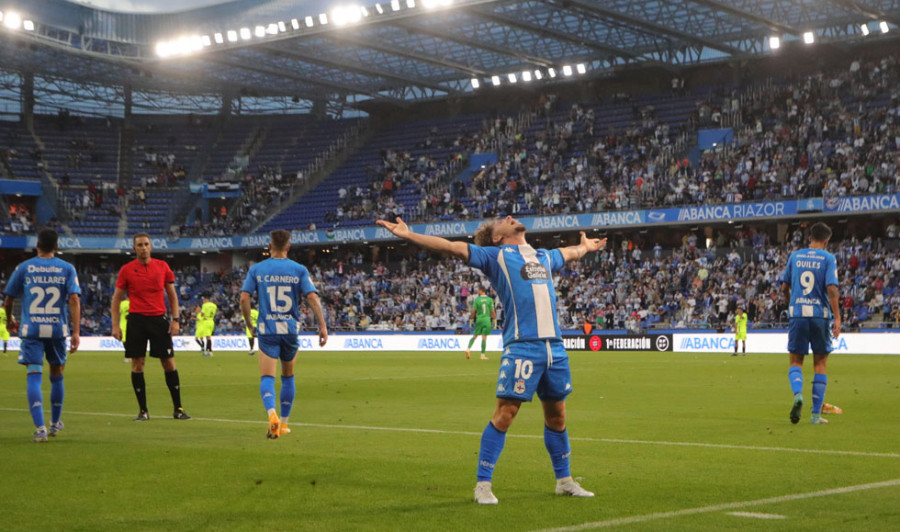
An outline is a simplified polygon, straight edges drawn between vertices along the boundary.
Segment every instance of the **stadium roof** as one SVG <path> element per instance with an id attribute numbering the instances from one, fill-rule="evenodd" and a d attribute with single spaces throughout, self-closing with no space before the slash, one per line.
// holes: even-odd
<path id="1" fill-rule="evenodd" d="M 369 101 L 404 107 L 412 102 L 469 94 L 479 89 L 472 85 L 554 82 L 568 77 L 601 77 L 620 68 L 646 65 L 674 69 L 703 63 L 772 53 L 772 36 L 780 43 L 803 40 L 808 31 L 817 43 L 895 37 L 900 23 L 900 0 L 391 0 L 350 3 L 335 1 L 246 0 L 229 2 L 173 13 L 115 12 L 59 0 L 0 0 L 5 19 L 0 24 L 0 70 L 33 73 L 41 79 L 115 87 L 127 84 L 136 92 L 187 95 L 230 94 L 234 96 L 275 97 L 364 108 Z M 121 5 L 134 7 L 140 0 L 131 0 Z"/>

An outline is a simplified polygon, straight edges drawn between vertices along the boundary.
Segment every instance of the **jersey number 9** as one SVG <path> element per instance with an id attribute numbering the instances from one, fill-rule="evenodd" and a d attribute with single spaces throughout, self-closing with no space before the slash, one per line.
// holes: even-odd
<path id="1" fill-rule="evenodd" d="M 815 277 L 812 271 L 804 271 L 800 277 L 800 283 L 803 289 L 803 295 L 808 295 L 813 291 L 815 284 Z"/>

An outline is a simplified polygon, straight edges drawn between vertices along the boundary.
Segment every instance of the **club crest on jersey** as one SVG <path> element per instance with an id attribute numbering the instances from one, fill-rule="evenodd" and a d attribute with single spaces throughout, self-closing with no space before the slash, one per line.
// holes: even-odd
<path id="1" fill-rule="evenodd" d="M 525 381 L 521 379 L 517 380 L 514 386 L 514 392 L 518 394 L 521 394 L 525 392 Z"/>
<path id="2" fill-rule="evenodd" d="M 521 270 L 521 275 L 524 280 L 529 281 L 533 281 L 537 280 L 548 281 L 550 278 L 548 271 L 543 265 L 537 262 L 526 262 Z"/>

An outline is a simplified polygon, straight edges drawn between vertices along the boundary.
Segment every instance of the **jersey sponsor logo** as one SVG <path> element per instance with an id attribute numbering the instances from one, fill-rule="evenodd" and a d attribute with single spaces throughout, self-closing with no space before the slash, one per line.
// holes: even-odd
<path id="1" fill-rule="evenodd" d="M 460 345 L 458 339 L 454 338 L 423 338 L 419 340 L 417 345 L 418 349 L 438 349 L 443 350 L 460 349 Z"/>
<path id="2" fill-rule="evenodd" d="M 28 273 L 63 273 L 63 269 L 61 267 L 53 266 L 41 266 L 30 264 L 27 269 Z"/>
<path id="3" fill-rule="evenodd" d="M 526 262 L 523 266 L 520 272 L 522 278 L 527 281 L 548 281 L 550 278 L 548 271 L 543 265 L 537 262 Z"/>
<path id="4" fill-rule="evenodd" d="M 351 337 L 344 340 L 344 348 L 349 349 L 383 349 L 383 341 L 379 338 L 355 338 Z"/>

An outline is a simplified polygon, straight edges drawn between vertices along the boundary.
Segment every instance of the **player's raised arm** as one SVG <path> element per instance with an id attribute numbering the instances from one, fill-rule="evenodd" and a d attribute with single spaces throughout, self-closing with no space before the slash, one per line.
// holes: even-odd
<path id="1" fill-rule="evenodd" d="M 605 247 L 607 240 L 606 238 L 600 239 L 588 239 L 584 231 L 580 232 L 581 241 L 578 245 L 565 247 L 559 249 L 565 261 L 567 262 L 580 259 L 589 252 L 597 251 Z"/>
<path id="2" fill-rule="evenodd" d="M 468 244 L 465 242 L 456 242 L 435 236 L 417 234 L 410 230 L 406 223 L 398 217 L 396 223 L 389 222 L 385 220 L 376 220 L 377 224 L 387 229 L 393 234 L 399 238 L 406 240 L 430 251 L 436 252 L 451 257 L 460 259 L 468 262 L 469 256 Z"/>

